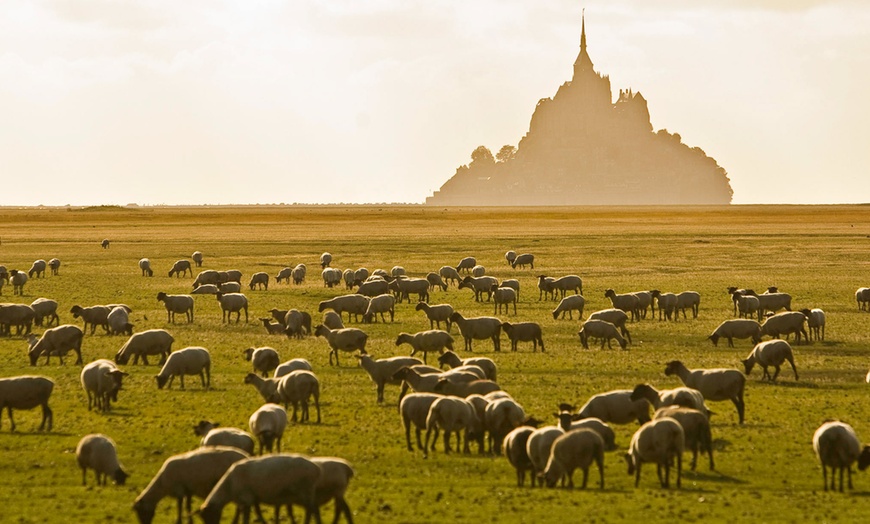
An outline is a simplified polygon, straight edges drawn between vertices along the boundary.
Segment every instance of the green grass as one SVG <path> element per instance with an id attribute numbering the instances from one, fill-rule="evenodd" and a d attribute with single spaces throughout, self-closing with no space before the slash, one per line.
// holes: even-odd
<path id="1" fill-rule="evenodd" d="M 290 425 L 284 439 L 285 451 L 346 457 L 357 470 L 347 498 L 358 522 L 524 521 L 553 522 L 575 514 L 588 521 L 655 520 L 857 521 L 867 517 L 870 477 L 856 473 L 854 492 L 843 494 L 822 492 L 821 471 L 810 445 L 813 432 L 825 418 L 842 418 L 870 441 L 867 374 L 870 315 L 857 311 L 853 291 L 867 282 L 870 208 L 859 206 L 816 206 L 657 208 L 454 209 L 374 206 L 366 207 L 167 208 L 1 209 L 0 264 L 26 271 L 34 259 L 61 258 L 60 275 L 30 280 L 20 298 L 3 287 L 3 300 L 28 303 L 40 296 L 59 301 L 63 323 L 75 323 L 68 308 L 121 301 L 132 306 L 135 329 L 166 328 L 176 337 L 175 349 L 200 344 L 213 353 L 212 391 L 203 392 L 194 376 L 186 380 L 187 390 L 156 390 L 157 366 L 125 366 L 130 375 L 111 414 L 89 412 L 76 365 L 29 366 L 22 337 L 0 338 L 0 376 L 39 373 L 57 381 L 51 404 L 56 416 L 54 432 L 37 434 L 39 411 L 15 412 L 18 431 L 11 434 L 5 413 L 0 436 L 0 498 L 4 522 L 132 522 L 131 502 L 168 457 L 198 445 L 191 427 L 203 417 L 246 429 L 248 416 L 261 404 L 259 394 L 241 382 L 250 365 L 241 358 L 244 347 L 270 345 L 285 359 L 307 357 L 321 381 L 323 424 Z M 514 354 L 477 341 L 474 353 L 492 357 L 499 366 L 499 383 L 533 415 L 549 420 L 559 402 L 583 403 L 590 395 L 647 381 L 660 388 L 681 385 L 663 372 L 666 361 L 679 358 L 690 367 L 738 367 L 752 347 L 748 341 L 736 341 L 737 348 L 714 347 L 704 338 L 732 313 L 726 286 L 762 288 L 772 284 L 793 295 L 794 307 L 822 307 L 828 315 L 827 340 L 794 348 L 801 381 L 785 369 L 776 385 L 760 383 L 760 369 L 748 378 L 745 425 L 740 426 L 731 403 L 712 403 L 717 472 L 709 472 L 701 459 L 697 473 L 685 472 L 682 491 L 658 489 L 654 469 L 648 466 L 636 490 L 621 457 L 637 425 L 615 426 L 619 451 L 606 454 L 605 491 L 517 489 L 512 469 L 503 457 L 444 455 L 440 450 L 426 458 L 406 451 L 395 401 L 399 389 L 387 386 L 387 405 L 377 406 L 374 385 L 348 354 L 342 354 L 342 368 L 329 367 L 324 339 L 291 340 L 268 335 L 256 319 L 274 307 L 306 310 L 318 321 L 317 302 L 345 291 L 322 287 L 317 257 L 330 250 L 336 268 L 389 268 L 396 264 L 419 276 L 471 254 L 497 278 L 519 277 L 522 287 L 518 319 L 542 323 L 547 352 L 533 354 L 525 344 Z M 622 292 L 656 288 L 665 291 L 695 290 L 702 294 L 700 318 L 671 324 L 646 320 L 629 325 L 635 344 L 627 351 L 582 350 L 576 336 L 578 321 L 552 320 L 553 302 L 538 302 L 535 274 L 559 275 L 574 273 L 583 277 L 588 312 L 611 306 L 602 294 L 607 287 Z M 214 297 L 196 296 L 196 323 L 170 325 L 155 294 L 188 292 L 192 278 L 167 278 L 170 264 L 196 250 L 204 252 L 204 269 L 241 269 L 244 284 L 252 273 L 306 263 L 310 276 L 303 286 L 270 284 L 269 291 L 246 291 L 251 305 L 249 323 L 224 325 Z M 85 488 L 73 454 L 77 440 L 89 432 L 102 432 L 116 440 L 121 461 L 132 475 L 125 487 L 94 488 L 92 472 Z M 408 353 L 409 346 L 395 347 L 395 334 L 429 329 L 424 314 L 403 303 L 393 324 L 361 326 L 370 334 L 368 350 L 377 358 Z M 491 303 L 475 304 L 471 291 L 433 292 L 431 303 L 448 302 L 467 316 L 492 313 Z M 112 357 L 125 339 L 98 334 L 84 338 L 84 361 Z M 512 271 L 502 257 L 508 249 L 536 254 L 536 270 Z M 174 522 L 174 502 L 160 504 L 156 522 Z M 143 279 L 136 263 L 150 257 L 156 276 Z M 109 250 L 99 248 L 103 237 L 113 240 Z"/>

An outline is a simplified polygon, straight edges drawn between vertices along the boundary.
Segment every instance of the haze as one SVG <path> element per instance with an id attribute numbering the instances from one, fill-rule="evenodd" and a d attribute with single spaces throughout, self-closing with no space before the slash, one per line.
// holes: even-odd
<path id="1" fill-rule="evenodd" d="M 652 126 L 681 134 L 683 142 L 701 148 L 729 172 L 735 203 L 842 203 L 870 201 L 870 130 L 870 101 L 865 93 L 870 67 L 870 5 L 859 1 L 586 1 L 485 0 L 424 2 L 415 0 L 337 1 L 212 1 L 6 0 L 0 4 L 0 166 L 4 181 L 0 205 L 307 203 L 421 202 L 444 183 L 480 144 L 495 151 L 505 144 L 518 145 L 539 99 L 550 96 L 570 77 L 579 46 L 581 10 L 585 6 L 589 52 L 597 70 L 610 75 L 614 90 L 630 87 L 648 99 Z"/>

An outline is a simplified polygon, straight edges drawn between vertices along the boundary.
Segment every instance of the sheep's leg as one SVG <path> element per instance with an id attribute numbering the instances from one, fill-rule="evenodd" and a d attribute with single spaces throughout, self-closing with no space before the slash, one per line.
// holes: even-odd
<path id="1" fill-rule="evenodd" d="M 641 472 L 641 467 L 642 463 L 638 460 L 636 465 L 635 474 L 635 487 L 637 488 L 639 485 L 640 478 Z"/>
<path id="2" fill-rule="evenodd" d="M 662 465 L 661 463 L 657 463 L 657 475 L 659 480 L 662 487 L 667 487 L 667 486 L 664 481 L 662 471 Z"/>
<path id="3" fill-rule="evenodd" d="M 742 424 L 744 423 L 745 407 L 745 403 L 741 397 L 736 397 L 731 401 L 734 403 L 738 413 L 739 419 L 739 423 Z"/>
<path id="4" fill-rule="evenodd" d="M 424 458 L 428 457 L 429 445 L 430 438 L 433 428 L 429 427 L 427 429 L 425 441 L 425 445 L 422 449 L 424 454 Z M 435 445 L 435 441 L 432 444 L 432 451 L 434 451 Z M 417 431 L 420 431 L 419 427 Z M 419 439 L 419 432 L 418 437 Z M 437 434 L 436 439 L 437 441 Z"/>
<path id="5" fill-rule="evenodd" d="M 444 443 L 444 450 L 445 454 L 449 454 L 450 452 L 450 435 L 451 431 L 445 429 L 443 437 Z"/>
<path id="6" fill-rule="evenodd" d="M 14 432 L 17 425 L 14 423 L 12 407 L 11 406 L 7 406 L 7 412 L 10 420 L 11 430 L 9 431 Z"/>
<path id="7" fill-rule="evenodd" d="M 681 481 L 682 459 L 682 453 L 678 453 L 677 456 L 677 461 L 676 470 L 677 478 L 676 485 L 678 489 L 681 489 Z"/>

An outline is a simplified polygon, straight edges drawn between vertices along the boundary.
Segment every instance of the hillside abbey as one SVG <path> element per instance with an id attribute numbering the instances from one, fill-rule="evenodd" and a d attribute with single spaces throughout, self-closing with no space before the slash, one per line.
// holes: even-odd
<path id="1" fill-rule="evenodd" d="M 730 204 L 733 192 L 725 170 L 702 150 L 682 143 L 680 135 L 663 130 L 653 132 L 646 100 L 638 91 L 620 90 L 617 100 L 613 102 L 609 76 L 597 73 L 587 52 L 584 17 L 581 31 L 580 52 L 574 64 L 572 80 L 561 85 L 553 97 L 541 99 L 534 110 L 529 129 L 517 147 L 505 146 L 495 155 L 482 145 L 473 151 L 471 162 L 458 168 L 453 176 L 425 202 L 430 205 L 478 205 L 501 206 L 538 205 L 679 204 Z"/>

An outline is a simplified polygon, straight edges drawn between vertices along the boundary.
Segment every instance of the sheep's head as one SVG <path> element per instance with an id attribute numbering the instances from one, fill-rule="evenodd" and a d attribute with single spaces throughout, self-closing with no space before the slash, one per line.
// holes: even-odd
<path id="1" fill-rule="evenodd" d="M 201 420 L 197 425 L 193 426 L 194 433 L 198 436 L 204 436 L 212 429 L 220 426 L 220 423 L 205 420 Z"/>
<path id="2" fill-rule="evenodd" d="M 670 376 L 679 373 L 680 369 L 685 366 L 678 360 L 674 360 L 667 363 L 664 371 L 666 376 Z"/>
<path id="3" fill-rule="evenodd" d="M 116 485 L 122 486 L 125 485 L 126 480 L 130 475 L 123 470 L 119 467 L 113 474 L 113 479 Z"/>
<path id="4" fill-rule="evenodd" d="M 624 460 L 626 461 L 628 468 L 628 472 L 627 470 L 628 475 L 630 475 L 634 474 L 635 470 L 635 464 L 633 458 L 633 456 L 629 453 L 625 453 L 624 456 Z"/>
<path id="5" fill-rule="evenodd" d="M 707 337 L 709 341 L 710 339 L 715 347 L 717 347 L 719 339 L 720 339 L 720 335 L 714 333 L 714 334 Z"/>
<path id="6" fill-rule="evenodd" d="M 605 298 L 609 298 L 615 296 L 616 294 L 614 290 L 609 288 L 604 293 Z"/>
<path id="7" fill-rule="evenodd" d="M 651 396 L 656 396 L 658 392 L 648 384 L 638 384 L 634 389 L 630 397 L 630 401 L 635 401 L 648 398 Z"/>
<path id="8" fill-rule="evenodd" d="M 244 350 L 243 349 L 243 353 L 246 361 L 251 361 L 254 352 L 254 348 L 248 348 Z M 260 320 L 264 320 L 268 323 L 268 319 L 262 319 Z"/>
<path id="9" fill-rule="evenodd" d="M 170 376 L 163 377 L 159 375 L 156 375 L 155 377 L 157 385 L 158 385 L 158 389 L 162 389 L 167 382 L 169 377 Z"/>
<path id="10" fill-rule="evenodd" d="M 755 364 L 755 360 L 756 359 L 751 356 L 750 357 L 746 359 L 741 361 L 744 366 L 744 370 L 746 375 L 749 375 Z"/>
<path id="11" fill-rule="evenodd" d="M 870 446 L 865 445 L 863 448 L 861 453 L 858 458 L 858 466 L 859 470 L 863 471 L 867 469 L 870 464 Z"/>

